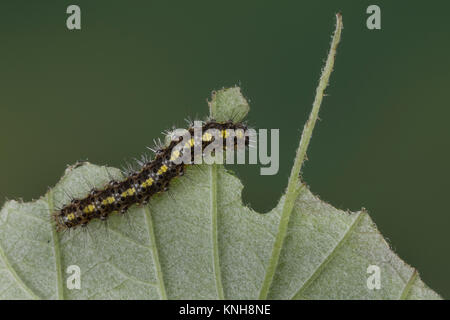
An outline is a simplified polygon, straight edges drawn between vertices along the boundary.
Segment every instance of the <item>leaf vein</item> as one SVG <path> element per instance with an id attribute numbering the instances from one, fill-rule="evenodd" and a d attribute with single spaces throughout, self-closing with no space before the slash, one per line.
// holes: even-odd
<path id="1" fill-rule="evenodd" d="M 5 268 L 18 285 L 34 299 L 41 299 L 38 295 L 34 293 L 32 289 L 28 287 L 22 279 L 14 269 L 10 263 L 0 242 L 0 256 L 4 263 L 5 264 Z"/>
<path id="2" fill-rule="evenodd" d="M 218 232 L 218 227 L 217 222 L 218 218 L 217 201 L 217 178 L 218 180 L 217 165 L 213 164 L 209 166 L 210 184 L 210 200 L 211 220 L 213 252 L 213 260 L 214 276 L 216 284 L 216 288 L 218 296 L 218 299 L 223 300 L 224 298 L 224 292 L 222 284 L 222 279 L 220 266 L 219 255 Z"/>
<path id="3" fill-rule="evenodd" d="M 363 212 L 358 212 L 357 215 L 358 215 L 344 233 L 340 240 L 337 243 L 331 250 L 330 252 L 318 266 L 294 295 L 289 299 L 299 299 L 304 291 L 310 286 L 323 271 L 329 263 L 336 255 L 339 250 L 343 245 L 361 220 L 364 214 Z"/>
<path id="4" fill-rule="evenodd" d="M 414 282 L 416 279 L 418 275 L 418 274 L 417 270 L 414 269 L 409 280 L 408 281 L 405 285 L 404 289 L 402 291 L 399 299 L 401 300 L 405 300 L 407 297 L 412 287 Z"/>
<path id="5" fill-rule="evenodd" d="M 56 229 L 52 223 L 51 225 L 52 233 L 51 233 L 53 244 L 55 258 L 56 280 L 56 290 L 57 296 L 59 300 L 64 300 L 64 293 L 62 273 L 61 256 L 61 251 L 60 244 L 58 236 Z M 53 212 L 54 208 L 53 200 L 52 191 L 48 191 L 47 198 L 48 208 L 50 212 Z"/>
<path id="6" fill-rule="evenodd" d="M 167 296 L 164 281 L 161 265 L 159 259 L 159 254 L 157 246 L 155 230 L 154 229 L 152 217 L 148 206 L 145 206 L 145 212 L 144 216 L 146 222 L 151 244 L 150 247 L 152 255 L 156 269 L 156 274 L 158 281 L 158 286 L 162 300 L 167 300 Z"/>

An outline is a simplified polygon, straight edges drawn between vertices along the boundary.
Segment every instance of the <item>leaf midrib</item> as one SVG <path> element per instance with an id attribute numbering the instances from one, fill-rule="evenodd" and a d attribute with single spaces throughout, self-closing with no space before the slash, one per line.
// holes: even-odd
<path id="1" fill-rule="evenodd" d="M 303 186 L 300 180 L 300 174 L 303 162 L 306 158 L 306 154 L 318 116 L 325 90 L 327 86 L 333 69 L 336 51 L 339 43 L 342 29 L 342 18 L 341 14 L 336 14 L 336 26 L 330 47 L 330 50 L 317 87 L 312 109 L 309 117 L 303 129 L 301 137 L 294 162 L 288 182 L 285 199 L 282 205 L 282 211 L 278 228 L 276 239 L 273 246 L 271 255 L 264 279 L 260 290 L 259 299 L 267 299 L 276 271 L 287 230 L 294 203 L 300 191 Z"/>
<path id="2" fill-rule="evenodd" d="M 164 280 L 162 271 L 159 259 L 159 256 L 153 223 L 152 216 L 148 206 L 145 206 L 144 212 L 144 216 L 147 224 L 147 227 L 150 239 L 150 248 L 154 262 L 156 270 L 156 274 L 158 281 L 158 286 L 160 291 L 161 299 L 164 300 L 168 300 L 165 288 Z"/>
<path id="3" fill-rule="evenodd" d="M 218 232 L 218 226 L 217 219 L 218 221 L 217 198 L 217 164 L 213 164 L 209 165 L 210 181 L 210 206 L 212 235 L 213 255 L 213 260 L 214 276 L 218 298 L 219 300 L 224 300 L 224 292 L 223 288 L 219 257 Z"/>
<path id="4" fill-rule="evenodd" d="M 56 290 L 58 300 L 65 300 L 64 293 L 62 274 L 61 253 L 61 249 L 58 235 L 56 229 L 52 223 L 52 239 L 54 246 L 55 263 L 56 275 L 57 273 L 56 282 Z M 53 192 L 49 189 L 47 196 L 47 201 L 49 212 L 54 212 Z"/>

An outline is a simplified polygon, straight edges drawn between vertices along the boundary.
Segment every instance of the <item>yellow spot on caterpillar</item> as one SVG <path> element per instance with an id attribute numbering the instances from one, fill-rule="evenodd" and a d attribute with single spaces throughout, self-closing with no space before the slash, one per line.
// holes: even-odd
<path id="1" fill-rule="evenodd" d="M 136 191 L 134 187 L 132 188 L 130 188 L 125 191 L 121 194 L 121 197 L 125 197 L 134 195 L 135 191 Z"/>
<path id="2" fill-rule="evenodd" d="M 242 130 L 237 130 L 236 133 L 237 138 L 241 139 L 242 137 L 243 139 L 244 134 Z"/>
<path id="3" fill-rule="evenodd" d="M 171 155 L 170 161 L 175 161 L 180 155 L 180 151 L 178 150 L 174 150 Z"/>
<path id="4" fill-rule="evenodd" d="M 148 187 L 152 185 L 154 180 L 151 178 L 148 179 L 141 184 L 141 187 Z M 135 190 L 134 191 L 135 193 Z"/>
<path id="5" fill-rule="evenodd" d="M 73 213 L 71 213 L 67 215 L 68 220 L 71 221 L 75 219 L 75 214 Z"/>
<path id="6" fill-rule="evenodd" d="M 111 196 L 107 198 L 102 201 L 102 204 L 106 205 L 111 204 L 115 202 L 115 198 Z"/>
<path id="7" fill-rule="evenodd" d="M 222 134 L 223 138 L 227 138 L 230 134 L 227 130 L 222 130 Z"/>
<path id="8" fill-rule="evenodd" d="M 194 146 L 195 143 L 194 138 L 192 138 L 187 142 L 185 143 L 184 147 L 187 148 Z"/>
<path id="9" fill-rule="evenodd" d="M 157 174 L 160 175 L 167 171 L 168 167 L 166 165 L 162 165 L 160 169 L 158 170 Z"/>
<path id="10" fill-rule="evenodd" d="M 90 204 L 84 208 L 83 211 L 86 213 L 90 213 L 94 211 L 95 210 L 95 206 L 92 204 Z"/>
<path id="11" fill-rule="evenodd" d="M 203 141 L 207 141 L 207 142 L 212 140 L 212 135 L 209 133 L 207 132 L 203 134 L 202 139 Z"/>

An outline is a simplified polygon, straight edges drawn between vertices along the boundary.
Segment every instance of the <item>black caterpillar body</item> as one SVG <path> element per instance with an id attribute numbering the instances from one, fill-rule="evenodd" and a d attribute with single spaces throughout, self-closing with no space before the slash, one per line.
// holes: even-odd
<path id="1" fill-rule="evenodd" d="M 86 197 L 72 200 L 71 202 L 52 214 L 58 231 L 75 228 L 79 226 L 86 226 L 91 220 L 96 219 L 106 220 L 111 213 L 118 212 L 124 214 L 133 205 L 145 205 L 153 195 L 167 190 L 172 179 L 184 174 L 185 166 L 190 163 L 176 163 L 176 159 L 182 156 L 183 149 L 175 148 L 181 141 L 182 137 L 172 138 L 168 146 L 157 151 L 154 159 L 146 163 L 137 171 L 130 174 L 122 181 L 111 180 L 106 187 L 99 190 L 94 188 Z M 247 127 L 244 123 L 222 122 L 211 120 L 201 126 L 202 132 L 212 129 L 219 130 L 225 139 L 228 134 L 227 130 L 233 130 L 237 132 L 246 132 Z M 204 135 L 198 139 L 194 137 L 194 126 L 186 129 L 193 138 L 183 147 L 190 149 L 192 163 L 194 159 L 194 145 L 201 146 L 202 151 L 216 139 L 210 135 Z M 240 134 L 234 137 L 234 147 L 238 145 L 237 140 L 240 138 L 244 139 L 244 143 L 247 147 L 249 142 L 248 136 Z"/>

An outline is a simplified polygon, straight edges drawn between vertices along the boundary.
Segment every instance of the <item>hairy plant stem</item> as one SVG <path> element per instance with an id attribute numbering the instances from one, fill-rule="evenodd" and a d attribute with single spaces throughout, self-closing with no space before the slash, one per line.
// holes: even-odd
<path id="1" fill-rule="evenodd" d="M 280 256 L 281 251 L 286 234 L 289 221 L 295 201 L 300 192 L 302 185 L 300 179 L 301 168 L 306 156 L 306 152 L 309 145 L 313 130 L 318 117 L 319 110 L 324 96 L 324 91 L 328 84 L 329 79 L 333 69 L 337 46 L 340 41 L 341 33 L 343 27 L 342 20 L 342 16 L 339 12 L 336 16 L 336 28 L 332 40 L 326 63 L 324 67 L 316 90 L 316 94 L 311 112 L 309 118 L 304 127 L 289 180 L 283 204 L 282 212 L 277 234 L 268 268 L 262 286 L 259 297 L 261 299 L 266 299 L 268 295 L 276 270 Z"/>

